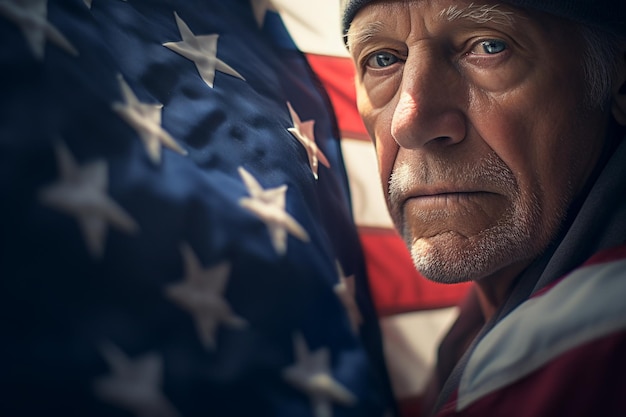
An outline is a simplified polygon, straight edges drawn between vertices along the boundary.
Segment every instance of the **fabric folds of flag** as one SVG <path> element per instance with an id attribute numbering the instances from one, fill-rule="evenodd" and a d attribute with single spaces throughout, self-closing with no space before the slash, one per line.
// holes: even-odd
<path id="1" fill-rule="evenodd" d="M 326 95 L 268 1 L 123 0 L 0 0 L 0 192 L 0 305 L 3 341 L 0 345 L 0 415 L 13 416 L 298 416 L 382 416 L 391 408 L 376 317 L 367 285 L 363 258 L 350 208 L 350 198 L 337 130 Z"/>
<path id="2" fill-rule="evenodd" d="M 285 23 L 298 46 L 306 55 L 308 60 L 329 94 L 338 122 L 342 147 L 350 184 L 353 213 L 364 252 L 370 285 L 381 323 L 388 368 L 396 397 L 403 415 L 414 417 L 419 415 L 420 402 L 435 361 L 437 344 L 445 331 L 457 314 L 456 306 L 468 291 L 468 284 L 452 285 L 437 284 L 427 280 L 416 271 L 404 243 L 395 230 L 389 217 L 381 189 L 374 148 L 357 111 L 354 83 L 354 66 L 342 41 L 339 11 L 339 0 L 272 0 L 285 19 Z"/>

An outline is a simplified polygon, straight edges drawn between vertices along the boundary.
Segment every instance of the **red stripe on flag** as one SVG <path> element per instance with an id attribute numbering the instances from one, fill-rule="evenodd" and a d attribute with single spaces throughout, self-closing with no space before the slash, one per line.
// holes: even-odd
<path id="1" fill-rule="evenodd" d="M 423 395 L 408 398 L 398 399 L 397 404 L 400 417 L 419 417 L 422 413 L 422 409 Z"/>
<path id="2" fill-rule="evenodd" d="M 395 231 L 388 229 L 359 228 L 359 232 L 364 251 L 366 255 L 366 263 L 371 288 L 376 307 L 380 316 L 386 316 L 406 312 L 455 306 L 466 294 L 470 283 L 456 284 L 440 284 L 427 280 L 415 270 L 412 261 L 403 241 Z"/>
<path id="3" fill-rule="evenodd" d="M 321 55 L 305 54 L 312 68 L 320 79 L 327 91 L 338 120 L 339 129 L 342 137 L 349 137 L 352 139 L 360 139 L 369 140 L 365 128 L 355 105 L 356 101 L 356 95 L 354 83 L 354 69 L 352 61 L 348 58 L 336 57 Z"/>

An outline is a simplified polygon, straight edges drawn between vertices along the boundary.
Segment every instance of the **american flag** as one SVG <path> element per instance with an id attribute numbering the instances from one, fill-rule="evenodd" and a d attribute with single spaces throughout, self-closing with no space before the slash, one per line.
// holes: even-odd
<path id="1" fill-rule="evenodd" d="M 130 416 L 153 417 L 196 416 L 382 416 L 394 410 L 385 376 L 377 317 L 368 287 L 365 264 L 353 218 L 338 130 L 327 95 L 281 19 L 282 6 L 259 0 L 0 0 L 0 312 L 0 416 Z"/>
<path id="2" fill-rule="evenodd" d="M 331 99 L 338 121 L 342 149 L 349 179 L 353 213 L 364 252 L 369 281 L 382 328 L 387 366 L 401 415 L 414 417 L 419 415 L 420 403 L 435 361 L 438 342 L 458 313 L 456 306 L 468 291 L 469 284 L 445 285 L 430 282 L 416 272 L 404 243 L 393 228 L 382 194 L 376 164 L 375 151 L 355 107 L 354 72 L 353 66 L 341 37 L 339 9 L 340 0 L 272 0 L 281 14 L 289 31 L 300 50 L 304 51 L 310 64 L 321 80 Z"/>

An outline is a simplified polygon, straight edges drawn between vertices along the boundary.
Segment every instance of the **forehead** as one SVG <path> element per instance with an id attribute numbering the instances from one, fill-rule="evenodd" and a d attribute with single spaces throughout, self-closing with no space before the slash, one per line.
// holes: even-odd
<path id="1" fill-rule="evenodd" d="M 533 24 L 542 25 L 542 19 L 534 14 L 498 1 L 486 0 L 477 3 L 465 0 L 383 0 L 371 2 L 358 11 L 352 22 L 348 32 L 348 45 L 362 42 L 385 32 L 408 26 L 415 20 L 422 20 L 427 25 L 441 23 L 448 23 L 456 27 L 473 26 L 486 24 L 511 28 Z"/>

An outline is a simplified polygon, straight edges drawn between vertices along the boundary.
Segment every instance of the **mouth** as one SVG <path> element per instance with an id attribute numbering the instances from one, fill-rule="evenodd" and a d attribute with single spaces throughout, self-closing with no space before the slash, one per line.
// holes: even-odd
<path id="1" fill-rule="evenodd" d="M 428 210 L 439 210 L 444 209 L 453 210 L 460 206 L 465 207 L 477 204 L 486 203 L 484 202 L 497 194 L 485 191 L 439 191 L 430 193 L 423 193 L 409 197 L 404 201 L 403 206 L 409 206 L 413 209 Z"/>
<path id="2" fill-rule="evenodd" d="M 427 192 L 414 195 L 407 198 L 407 200 L 416 199 L 448 199 L 450 198 L 454 199 L 463 198 L 474 196 L 478 196 L 488 194 L 492 194 L 491 192 L 483 191 L 440 191 L 436 192 Z"/>
<path id="3" fill-rule="evenodd" d="M 411 230 L 410 235 L 415 236 L 432 236 L 443 231 L 449 232 L 454 231 L 462 235 L 467 235 L 468 231 L 475 231 L 479 228 L 487 228 L 492 225 L 505 215 L 508 205 L 507 200 L 502 194 L 486 191 L 451 191 L 447 190 L 430 193 L 422 193 L 408 196 L 400 206 L 398 211 L 392 212 L 392 217 L 396 225 L 404 231 Z"/>

